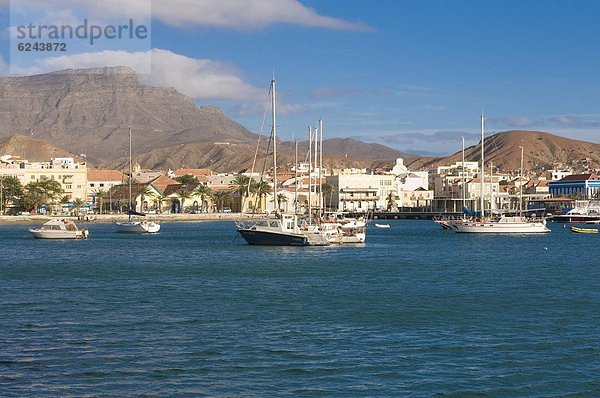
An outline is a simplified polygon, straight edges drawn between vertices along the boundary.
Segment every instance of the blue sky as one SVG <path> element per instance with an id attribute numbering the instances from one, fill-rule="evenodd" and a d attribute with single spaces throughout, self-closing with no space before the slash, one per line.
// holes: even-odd
<path id="1" fill-rule="evenodd" d="M 195 99 L 198 105 L 213 104 L 221 106 L 227 115 L 255 132 L 259 129 L 271 74 L 275 71 L 280 99 L 279 132 L 282 139 L 304 138 L 308 125 L 316 125 L 318 118 L 324 117 L 326 137 L 355 137 L 366 141 L 383 143 L 405 152 L 447 154 L 459 150 L 461 134 L 471 143 L 478 141 L 479 115 L 483 106 L 487 116 L 489 133 L 513 129 L 540 130 L 600 143 L 600 50 L 597 17 L 600 13 L 600 1 L 508 1 L 278 0 L 197 0 L 193 6 L 184 6 L 184 0 L 153 0 L 152 5 L 152 74 L 141 77 L 145 83 L 175 87 Z M 25 75 L 63 68 L 122 63 L 140 66 L 140 60 L 132 53 L 100 53 L 101 47 L 87 49 L 91 54 L 75 55 L 42 61 L 20 61 L 9 66 Z M 138 12 L 149 0 L 132 0 L 125 5 L 117 0 L 104 0 L 102 10 L 76 0 L 57 0 L 46 12 L 62 10 L 74 21 L 92 14 L 106 18 L 140 17 Z M 1 54 L 5 64 L 9 63 L 8 36 L 4 34 L 6 45 Z M 42 11 L 45 3 L 40 0 L 22 0 Z"/>

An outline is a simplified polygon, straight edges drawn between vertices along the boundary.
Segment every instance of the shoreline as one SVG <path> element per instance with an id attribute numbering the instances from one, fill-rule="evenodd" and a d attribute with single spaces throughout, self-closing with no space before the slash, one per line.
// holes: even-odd
<path id="1" fill-rule="evenodd" d="M 88 221 L 78 219 L 78 217 L 68 216 L 54 216 L 38 215 L 0 216 L 0 225 L 17 224 L 42 224 L 53 218 L 58 218 L 71 220 L 77 223 L 111 223 L 117 221 L 126 221 L 129 217 L 125 214 L 118 214 L 114 215 L 93 215 L 93 219 Z M 144 217 L 135 217 L 138 219 L 166 222 L 194 222 L 217 221 L 234 221 L 241 218 L 239 213 L 213 213 L 191 214 L 172 214 L 155 214 Z"/>

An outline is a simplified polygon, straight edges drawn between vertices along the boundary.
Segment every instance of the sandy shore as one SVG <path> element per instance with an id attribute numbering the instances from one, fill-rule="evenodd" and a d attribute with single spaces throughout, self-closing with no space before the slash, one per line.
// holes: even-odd
<path id="1" fill-rule="evenodd" d="M 239 213 L 208 213 L 204 214 L 162 214 L 150 215 L 144 218 L 150 220 L 157 220 L 165 222 L 191 222 L 214 221 L 234 221 L 240 218 Z M 52 217 L 40 215 L 28 215 L 26 216 L 0 216 L 0 224 L 42 224 Z M 127 220 L 127 215 L 123 214 L 121 215 L 93 215 L 93 222 L 100 223 L 110 223 L 116 221 L 122 221 Z M 77 219 L 77 217 L 56 217 L 60 218 L 69 219 L 78 222 L 86 222 Z"/>

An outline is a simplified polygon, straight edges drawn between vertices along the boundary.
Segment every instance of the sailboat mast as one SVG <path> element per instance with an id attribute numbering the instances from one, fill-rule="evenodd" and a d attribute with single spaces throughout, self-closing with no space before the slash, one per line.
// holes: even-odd
<path id="1" fill-rule="evenodd" d="M 313 223 L 312 222 L 312 197 L 311 193 L 312 187 L 312 175 L 311 171 L 312 165 L 312 128 L 313 127 L 309 126 L 309 156 L 308 175 L 309 179 L 308 190 L 308 202 L 309 224 Z"/>
<path id="2" fill-rule="evenodd" d="M 462 140 L 462 195 L 463 211 L 466 207 L 466 198 L 465 189 L 466 185 L 465 166 L 465 140 L 463 135 Z"/>
<path id="3" fill-rule="evenodd" d="M 494 205 L 493 186 L 493 162 L 490 161 L 490 215 L 494 216 L 492 211 L 495 206 Z"/>
<path id="4" fill-rule="evenodd" d="M 520 146 L 521 151 L 520 168 L 519 182 L 520 186 L 519 210 L 519 212 L 520 217 L 522 217 L 523 195 L 523 180 L 522 182 L 523 174 L 523 167 L 524 147 Z"/>
<path id="5" fill-rule="evenodd" d="M 315 211 L 319 211 L 316 209 L 319 207 L 318 192 L 318 185 L 319 185 L 317 180 L 318 176 L 317 170 L 318 164 L 318 139 L 319 131 L 316 127 L 314 133 L 314 160 L 313 158 L 314 165 L 313 169 L 315 172 L 314 180 L 315 180 L 314 188 L 315 190 L 315 194 L 317 200 L 315 206 Z"/>
<path id="6" fill-rule="evenodd" d="M 294 176 L 295 180 L 294 201 L 294 214 L 297 214 L 298 205 L 297 200 L 298 202 L 298 143 L 299 142 L 295 141 L 295 165 L 294 169 L 295 171 Z"/>
<path id="7" fill-rule="evenodd" d="M 319 209 L 320 213 L 323 213 L 324 205 L 324 201 L 322 189 L 323 186 L 322 181 L 323 156 L 323 121 L 321 117 L 319 120 L 319 132 L 320 136 L 319 155 L 319 175 L 318 173 L 319 181 L 318 185 L 319 187 Z"/>
<path id="8" fill-rule="evenodd" d="M 485 124 L 484 118 L 483 111 L 481 117 L 481 169 L 480 167 L 481 173 L 481 177 L 480 181 L 481 185 L 480 196 L 481 215 L 482 219 L 485 215 L 484 204 L 484 175 L 485 171 L 484 164 L 484 122 Z"/>
<path id="9" fill-rule="evenodd" d="M 132 170 L 132 128 L 133 127 L 129 126 L 129 191 L 128 212 L 129 220 L 131 217 L 131 212 L 132 208 L 131 204 L 132 200 L 132 181 L 133 177 Z"/>
<path id="10" fill-rule="evenodd" d="M 273 193 L 275 208 L 277 212 L 279 209 L 277 198 L 277 146 L 276 123 L 276 82 L 273 77 L 271 84 L 272 84 L 272 124 L 273 146 L 273 167 L 274 171 L 273 186 Z"/>

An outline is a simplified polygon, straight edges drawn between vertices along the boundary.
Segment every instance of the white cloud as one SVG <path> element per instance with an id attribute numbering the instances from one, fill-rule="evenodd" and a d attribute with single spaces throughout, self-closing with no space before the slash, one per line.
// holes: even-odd
<path id="1" fill-rule="evenodd" d="M 347 30 L 371 30 L 369 26 L 361 22 L 354 22 L 332 17 L 321 15 L 311 8 L 305 6 L 298 0 L 151 0 L 151 13 L 153 18 L 175 27 L 202 26 L 209 26 L 231 28 L 240 30 L 261 28 L 274 24 L 281 23 L 323 28 Z M 37 11 L 44 9 L 48 10 L 65 9 L 82 10 L 97 17 L 105 16 L 110 17 L 130 18 L 139 17 L 146 18 L 150 10 L 150 0 L 104 0 L 100 2 L 83 2 L 79 0 L 58 0 L 50 2 L 46 0 L 23 0 L 18 2 L 26 6 L 33 7 Z M 0 0 L 1 5 L 4 0 Z"/>
<path id="2" fill-rule="evenodd" d="M 204 100 L 214 100 L 219 99 L 239 101 L 256 101 L 264 97 L 265 90 L 244 81 L 242 74 L 233 66 L 220 62 L 204 59 L 194 59 L 166 50 L 154 49 L 147 52 L 107 51 L 78 54 L 41 59 L 34 67 L 22 68 L 13 65 L 12 72 L 16 74 L 29 75 L 67 69 L 79 69 L 106 66 L 128 66 L 138 72 L 143 83 L 157 86 L 172 87 L 185 94 L 195 99 Z"/>

